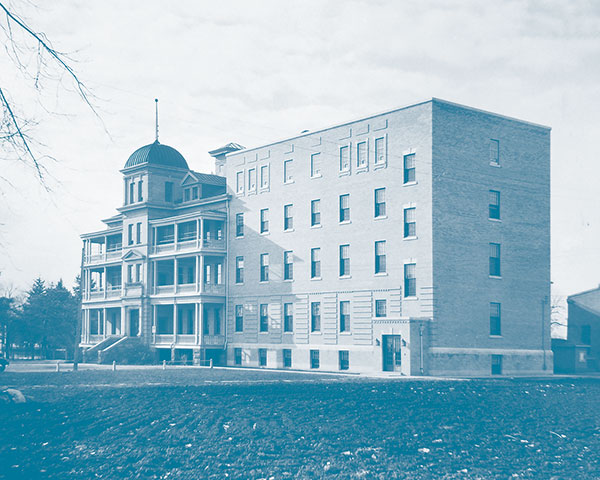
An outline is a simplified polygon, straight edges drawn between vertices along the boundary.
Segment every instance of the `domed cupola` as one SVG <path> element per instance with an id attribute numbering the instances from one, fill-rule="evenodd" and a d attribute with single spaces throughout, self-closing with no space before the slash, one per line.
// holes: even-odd
<path id="1" fill-rule="evenodd" d="M 169 146 L 161 144 L 157 140 L 153 143 L 142 147 L 133 152 L 125 164 L 124 169 L 146 164 L 153 165 L 157 165 L 177 168 L 189 170 L 187 163 L 183 156 L 175 149 Z"/>

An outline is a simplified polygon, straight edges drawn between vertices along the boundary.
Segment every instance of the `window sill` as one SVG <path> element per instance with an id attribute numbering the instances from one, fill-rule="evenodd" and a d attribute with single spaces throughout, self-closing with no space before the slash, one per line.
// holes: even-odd
<path id="1" fill-rule="evenodd" d="M 313 281 L 321 281 L 322 279 L 322 277 L 314 277 L 309 280 Z"/>
<path id="2" fill-rule="evenodd" d="M 493 222 L 501 223 L 503 221 L 499 218 L 492 218 L 488 217 L 489 220 Z"/>
<path id="3" fill-rule="evenodd" d="M 255 195 L 257 194 L 257 192 L 254 188 L 253 190 L 249 190 L 247 193 L 248 196 Z"/>
<path id="4" fill-rule="evenodd" d="M 384 215 L 380 216 L 374 217 L 374 220 L 383 220 L 388 218 L 388 216 L 387 215 Z"/>
<path id="5" fill-rule="evenodd" d="M 281 281 L 285 282 L 290 283 L 294 281 L 294 279 L 284 279 Z"/>
<path id="6" fill-rule="evenodd" d="M 259 284 L 268 284 L 269 282 L 268 280 L 264 281 L 261 280 L 260 282 L 259 280 Z"/>
<path id="7" fill-rule="evenodd" d="M 283 335 L 291 335 L 295 332 L 291 331 L 283 331 Z"/>
<path id="8" fill-rule="evenodd" d="M 236 196 L 241 197 L 239 196 L 244 196 L 244 192 L 236 192 Z"/>
<path id="9" fill-rule="evenodd" d="M 352 332 L 348 331 L 340 331 L 339 334 L 343 336 L 351 336 L 352 334 Z"/>
<path id="10" fill-rule="evenodd" d="M 264 232 L 260 232 L 260 235 L 264 236 L 269 235 L 270 235 L 270 231 L 266 231 Z"/>
<path id="11" fill-rule="evenodd" d="M 245 282 L 235 282 L 234 286 L 235 285 L 238 286 L 242 285 L 243 287 L 244 283 Z"/>
<path id="12" fill-rule="evenodd" d="M 404 237 L 403 240 L 406 241 L 417 240 L 418 238 L 418 236 L 407 236 L 409 237 Z"/>
<path id="13" fill-rule="evenodd" d="M 503 338 L 503 336 L 501 335 L 494 335 L 490 334 L 489 337 L 490 338 Z"/>
<path id="14" fill-rule="evenodd" d="M 502 276 L 496 275 L 489 275 L 489 278 L 492 279 L 502 279 Z"/>
<path id="15" fill-rule="evenodd" d="M 338 174 L 340 177 L 343 176 L 349 176 L 351 175 L 351 171 L 349 170 L 342 170 L 344 171 L 339 171 Z"/>
<path id="16" fill-rule="evenodd" d="M 501 165 L 498 163 L 490 162 L 490 166 L 497 168 L 501 168 Z"/>
<path id="17" fill-rule="evenodd" d="M 419 183 L 416 181 L 409 181 L 411 182 L 407 182 L 403 183 L 403 186 L 409 186 L 416 185 Z"/>
<path id="18" fill-rule="evenodd" d="M 264 187 L 261 187 L 259 191 L 259 193 L 263 193 L 268 192 L 270 191 L 270 187 L 268 186 Z"/>
<path id="19" fill-rule="evenodd" d="M 356 174 L 368 172 L 369 170 L 368 166 L 361 166 L 356 168 Z"/>
<path id="20" fill-rule="evenodd" d="M 388 276 L 388 273 L 386 272 L 377 272 L 379 273 L 375 273 L 374 276 L 379 277 L 383 277 Z"/>
<path id="21" fill-rule="evenodd" d="M 375 170 L 385 168 L 387 167 L 387 163 L 385 162 L 382 162 L 378 163 L 374 163 L 373 169 Z"/>
<path id="22" fill-rule="evenodd" d="M 350 224 L 353 222 L 350 220 L 344 220 L 346 221 L 341 221 L 340 220 L 339 225 L 345 225 Z"/>
<path id="23" fill-rule="evenodd" d="M 311 177 L 309 178 L 313 179 L 322 178 L 322 174 L 314 174 L 316 175 L 311 175 Z"/>
<path id="24" fill-rule="evenodd" d="M 314 225 L 311 225 L 310 229 L 311 228 L 315 229 L 318 228 L 322 228 L 322 224 L 318 224 Z"/>
<path id="25" fill-rule="evenodd" d="M 322 335 L 322 332 L 320 331 L 313 331 L 309 333 L 312 335 Z"/>
<path id="26" fill-rule="evenodd" d="M 350 279 L 353 277 L 350 275 L 343 275 L 339 276 L 339 279 Z"/>
<path id="27" fill-rule="evenodd" d="M 260 335 L 269 334 L 269 332 L 267 331 L 259 331 L 258 334 Z"/>
<path id="28" fill-rule="evenodd" d="M 293 228 L 289 229 L 285 229 L 283 230 L 285 234 L 286 233 L 293 232 L 296 230 Z"/>
<path id="29" fill-rule="evenodd" d="M 244 235 L 240 235 L 242 236 L 235 236 L 236 239 L 243 239 L 244 237 Z"/>
<path id="30" fill-rule="evenodd" d="M 290 185 L 295 183 L 295 181 L 293 180 L 287 180 L 289 181 L 284 181 L 283 184 L 286 185 Z"/>
<path id="31" fill-rule="evenodd" d="M 414 301 L 419 300 L 419 297 L 415 296 L 406 296 L 402 298 L 407 301 Z"/>

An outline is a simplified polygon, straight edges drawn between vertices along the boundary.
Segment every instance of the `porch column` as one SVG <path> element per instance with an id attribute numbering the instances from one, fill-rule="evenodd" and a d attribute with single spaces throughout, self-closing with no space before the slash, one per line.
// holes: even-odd
<path id="1" fill-rule="evenodd" d="M 103 316 L 102 320 L 103 324 L 103 339 L 106 338 L 107 334 L 107 319 L 106 310 L 108 310 L 104 307 L 102 310 L 103 312 Z"/>
<path id="2" fill-rule="evenodd" d="M 130 335 L 129 328 L 129 322 L 126 321 L 126 318 L 127 310 L 125 306 L 121 306 L 121 335 L 129 336 Z"/>
<path id="3" fill-rule="evenodd" d="M 107 270 L 106 267 L 103 267 L 103 272 L 101 282 L 102 285 L 103 283 L 103 290 L 104 298 L 107 298 L 107 287 L 106 270 Z"/>
<path id="4" fill-rule="evenodd" d="M 174 247 L 175 251 L 177 251 L 178 239 L 178 225 L 176 222 L 174 225 Z"/>
<path id="5" fill-rule="evenodd" d="M 105 234 L 104 238 L 103 251 L 103 260 L 106 261 L 107 257 L 107 237 Z"/>
<path id="6" fill-rule="evenodd" d="M 195 257 L 195 267 L 196 273 L 195 278 L 196 288 L 196 292 L 199 292 L 200 290 L 200 282 L 198 281 L 199 277 L 199 274 L 198 274 L 200 266 L 199 257 L 197 254 Z"/>
<path id="7" fill-rule="evenodd" d="M 155 294 L 157 293 L 157 261 L 153 261 L 152 263 L 151 261 L 152 271 L 153 280 L 152 285 L 151 292 Z"/>
<path id="8" fill-rule="evenodd" d="M 197 345 L 200 343 L 199 338 L 199 329 L 198 325 L 199 319 L 199 303 L 195 303 L 194 306 L 194 326 L 195 344 Z"/>
<path id="9" fill-rule="evenodd" d="M 200 302 L 199 304 L 198 302 L 198 314 L 199 312 L 197 319 L 197 337 L 198 339 L 197 344 L 202 346 L 203 342 L 203 332 L 202 328 L 203 328 L 204 306 L 204 302 Z"/>
<path id="10" fill-rule="evenodd" d="M 202 247 L 202 234 L 201 219 L 197 219 L 196 222 L 197 224 L 196 231 L 197 229 L 196 236 L 197 249 L 201 247 Z"/>
<path id="11" fill-rule="evenodd" d="M 203 293 L 205 289 L 204 287 L 205 261 L 204 255 L 200 255 L 199 260 L 199 262 L 200 266 L 198 271 L 199 287 L 199 293 Z"/>
<path id="12" fill-rule="evenodd" d="M 173 343 L 177 343 L 177 333 L 178 335 L 177 328 L 177 304 L 175 300 L 173 303 Z"/>
<path id="13" fill-rule="evenodd" d="M 177 293 L 178 289 L 178 259 L 176 258 L 174 258 L 174 292 Z"/>
<path id="14" fill-rule="evenodd" d="M 152 317 L 150 322 L 151 326 L 152 343 L 156 345 L 156 332 L 157 328 L 156 321 L 156 305 L 152 305 Z"/>

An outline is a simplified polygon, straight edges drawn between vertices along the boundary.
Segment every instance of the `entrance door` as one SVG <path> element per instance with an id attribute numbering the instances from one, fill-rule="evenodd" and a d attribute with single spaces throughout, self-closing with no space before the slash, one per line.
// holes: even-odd
<path id="1" fill-rule="evenodd" d="M 399 371 L 401 368 L 401 335 L 384 335 L 382 339 L 383 351 L 383 371 Z"/>
<path id="2" fill-rule="evenodd" d="M 130 336 L 138 336 L 139 334 L 139 309 L 132 309 L 130 310 L 129 311 L 129 332 Z"/>

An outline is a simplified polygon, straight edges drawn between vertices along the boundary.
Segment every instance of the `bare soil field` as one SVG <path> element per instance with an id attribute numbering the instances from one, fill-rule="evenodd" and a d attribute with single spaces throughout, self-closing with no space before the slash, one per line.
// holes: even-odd
<path id="1" fill-rule="evenodd" d="M 26 373 L 6 372 L 0 376 L 0 385 L 21 389 L 29 401 L 24 404 L 0 404 L 0 478 L 35 479 L 119 479 L 336 479 L 464 479 L 487 478 L 572 479 L 600 478 L 600 381 L 596 379 L 507 379 L 452 381 L 385 380 L 261 371 L 191 369 L 153 370 L 141 370 Z"/>

